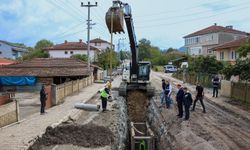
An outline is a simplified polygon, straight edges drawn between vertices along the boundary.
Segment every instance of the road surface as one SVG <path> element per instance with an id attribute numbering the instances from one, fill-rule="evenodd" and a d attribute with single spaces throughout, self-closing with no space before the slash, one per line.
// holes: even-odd
<path id="1" fill-rule="evenodd" d="M 240 117 L 231 112 L 226 111 L 205 99 L 205 104 L 207 112 L 206 114 L 202 113 L 201 105 L 197 101 L 196 111 L 191 113 L 191 117 L 190 121 L 183 121 L 182 119 L 178 119 L 176 115 L 177 113 L 176 106 L 176 102 L 173 108 L 169 110 L 163 110 L 164 116 L 168 119 L 167 122 L 172 122 L 172 124 L 169 132 L 173 134 L 177 139 L 177 144 L 178 142 L 181 149 L 207 149 L 230 150 L 245 150 L 250 149 L 250 121 L 241 119 Z M 163 78 L 167 79 L 169 77 L 166 75 L 153 72 L 152 75 L 152 84 L 157 87 L 157 90 L 161 90 L 161 79 Z M 174 93 L 172 96 L 175 103 Z M 175 85 L 172 86 L 175 88 Z M 203 143 L 202 145 L 199 143 Z"/>

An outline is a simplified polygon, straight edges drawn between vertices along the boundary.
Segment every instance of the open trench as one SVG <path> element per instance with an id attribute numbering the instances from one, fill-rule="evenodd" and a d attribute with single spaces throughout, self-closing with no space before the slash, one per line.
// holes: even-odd
<path id="1" fill-rule="evenodd" d="M 110 108 L 108 112 L 103 113 L 100 111 L 95 112 L 89 111 L 83 111 L 77 120 L 69 120 L 55 127 L 48 127 L 43 135 L 35 140 L 35 141 L 29 148 L 29 150 L 57 150 L 61 149 L 86 150 L 92 149 L 101 150 L 129 150 L 133 149 L 132 145 L 134 142 L 134 149 L 139 150 L 139 145 L 143 140 L 139 139 L 132 141 L 131 130 L 135 131 L 134 137 L 150 137 L 151 141 L 150 148 L 147 138 L 144 141 L 146 146 L 144 148 L 151 150 L 164 150 L 169 149 L 170 138 L 166 136 L 167 134 L 165 121 L 164 122 L 160 112 L 154 101 L 154 97 L 149 99 L 143 91 L 130 91 L 127 98 L 118 96 L 118 92 L 115 88 L 112 93 L 114 98 L 112 102 L 108 102 Z M 95 104 L 100 103 L 99 94 L 98 94 L 86 103 Z M 131 122 L 134 122 L 134 128 L 131 127 Z M 147 132 L 150 129 L 151 134 Z"/>

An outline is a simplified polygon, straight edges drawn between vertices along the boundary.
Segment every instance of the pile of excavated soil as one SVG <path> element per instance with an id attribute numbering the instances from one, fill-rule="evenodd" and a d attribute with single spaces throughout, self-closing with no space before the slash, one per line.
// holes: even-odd
<path id="1" fill-rule="evenodd" d="M 68 124 L 66 125 L 61 125 L 53 129 L 53 128 L 49 127 L 46 129 L 46 133 L 33 144 L 29 149 L 30 150 L 38 150 L 42 148 L 40 147 L 54 145 L 70 144 L 79 146 L 92 148 L 101 147 L 108 145 L 109 145 L 114 142 L 113 134 L 109 129 L 101 126 L 99 126 L 92 124 L 83 125 L 73 124 Z"/>
<path id="2" fill-rule="evenodd" d="M 135 122 L 145 122 L 146 120 L 146 114 L 147 108 L 149 104 L 149 100 L 145 92 L 137 90 L 133 91 L 130 91 L 128 94 L 127 101 L 128 111 L 128 115 L 130 119 L 130 121 Z"/>

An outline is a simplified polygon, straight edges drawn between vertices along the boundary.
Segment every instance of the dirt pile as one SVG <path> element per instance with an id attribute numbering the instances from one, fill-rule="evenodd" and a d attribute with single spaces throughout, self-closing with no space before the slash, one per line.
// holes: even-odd
<path id="1" fill-rule="evenodd" d="M 137 90 L 135 91 L 130 91 L 128 94 L 127 100 L 128 110 L 128 115 L 130 119 L 130 121 L 137 122 L 145 122 L 146 120 L 146 114 L 147 108 L 149 104 L 149 102 L 148 97 L 147 97 L 145 92 Z"/>
<path id="2" fill-rule="evenodd" d="M 30 150 L 36 150 L 41 149 L 42 146 L 58 145 L 65 144 L 71 144 L 79 146 L 86 147 L 94 148 L 109 145 L 114 141 L 113 133 L 107 128 L 100 126 L 99 126 L 92 124 L 83 125 L 73 124 L 69 124 L 65 125 L 61 125 L 53 129 L 53 128 L 49 127 L 46 129 L 46 133 L 33 144 L 29 149 Z"/>

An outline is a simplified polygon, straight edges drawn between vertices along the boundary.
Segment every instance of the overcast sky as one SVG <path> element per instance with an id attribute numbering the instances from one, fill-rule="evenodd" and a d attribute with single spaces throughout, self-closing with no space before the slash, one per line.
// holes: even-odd
<path id="1" fill-rule="evenodd" d="M 184 45 L 184 41 L 182 37 L 188 34 L 212 25 L 215 23 L 222 26 L 232 25 L 236 29 L 248 32 L 250 32 L 250 0 L 174 0 L 124 0 L 124 2 L 128 2 L 131 6 L 134 19 L 135 29 L 137 40 L 144 38 L 151 40 L 152 44 L 161 48 L 164 49 L 171 47 L 178 48 Z M 24 43 L 29 46 L 33 46 L 37 41 L 44 38 L 52 41 L 55 43 L 61 43 L 65 40 L 72 41 L 77 41 L 80 39 L 87 40 L 86 20 L 87 18 L 87 8 L 80 7 L 81 0 L 0 0 L 0 40 L 4 40 L 12 42 Z M 98 7 L 91 8 L 91 18 L 96 25 L 93 26 L 91 32 L 91 38 L 101 37 L 106 40 L 110 41 L 110 36 L 105 24 L 105 13 L 112 4 L 112 0 L 89 0 L 93 4 L 98 1 Z M 114 42 L 117 44 L 119 38 L 127 38 L 124 40 L 119 40 L 125 45 L 123 46 L 128 47 L 128 38 L 126 34 L 114 35 Z M 81 2 L 88 3 L 84 0 Z"/>

